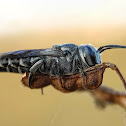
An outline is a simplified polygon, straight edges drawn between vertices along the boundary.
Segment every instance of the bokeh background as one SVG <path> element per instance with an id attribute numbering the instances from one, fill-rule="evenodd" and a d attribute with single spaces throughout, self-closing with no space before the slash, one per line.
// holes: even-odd
<path id="1" fill-rule="evenodd" d="M 28 49 L 50 48 L 53 44 L 72 43 L 79 45 L 84 44 L 92 44 L 97 48 L 104 45 L 109 44 L 119 44 L 126 45 L 126 0 L 66 0 L 62 1 L 56 0 L 10 0 L 5 0 L 0 2 L 0 53 L 5 52 L 17 50 Z M 0 73 L 0 125 L 3 126 L 43 126 L 78 126 L 113 126 L 126 126 L 126 111 L 118 106 L 109 106 L 103 110 L 97 108 L 92 97 L 87 93 L 80 93 L 76 92 L 65 94 L 60 92 L 56 90 L 50 86 L 44 88 L 44 95 L 41 95 L 41 90 L 32 90 L 22 86 L 21 82 L 20 82 L 22 75 L 18 74 L 6 73 Z M 116 64 L 119 68 L 125 78 L 126 78 L 126 50 L 124 49 L 106 50 L 102 55 L 102 61 L 111 62 Z M 115 72 L 108 69 L 104 75 L 103 84 L 112 88 L 122 91 L 124 91 L 123 85 L 117 74 Z"/>

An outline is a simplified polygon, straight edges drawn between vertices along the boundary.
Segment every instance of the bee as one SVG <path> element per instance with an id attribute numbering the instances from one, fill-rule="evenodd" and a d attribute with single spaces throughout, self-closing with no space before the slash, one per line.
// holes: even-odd
<path id="1" fill-rule="evenodd" d="M 63 44 L 59 45 L 53 45 L 52 48 L 48 49 L 42 49 L 26 50 L 22 50 L 5 53 L 0 54 L 0 72 L 5 72 L 24 73 L 29 73 L 28 75 L 28 79 L 29 87 L 31 87 L 31 80 L 35 73 L 39 73 L 44 75 L 53 76 L 57 77 L 62 87 L 63 87 L 63 83 L 61 77 L 64 76 L 69 76 L 74 75 L 80 73 L 82 77 L 82 84 L 85 85 L 85 73 L 84 71 L 93 67 L 101 64 L 101 53 L 106 50 L 108 49 L 121 48 L 126 48 L 126 46 L 118 45 L 111 45 L 101 46 L 101 47 L 97 49 L 91 45 L 83 45 L 79 46 L 74 44 Z M 111 67 L 113 70 L 114 68 L 121 78 L 124 84 L 124 85 L 126 89 L 126 84 L 124 79 L 120 72 L 117 68 L 116 66 L 112 66 L 112 64 L 109 64 L 109 66 L 107 66 L 107 62 L 106 65 L 104 62 L 104 66 L 110 67 Z"/>

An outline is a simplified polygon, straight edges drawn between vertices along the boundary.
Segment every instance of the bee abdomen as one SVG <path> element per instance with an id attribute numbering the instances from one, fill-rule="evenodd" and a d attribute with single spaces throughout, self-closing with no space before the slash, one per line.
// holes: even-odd
<path id="1" fill-rule="evenodd" d="M 0 72 L 9 72 L 20 73 L 24 73 L 29 71 L 30 63 L 30 58 L 16 58 L 18 59 L 14 58 L 13 59 L 11 58 L 1 58 L 0 61 Z"/>

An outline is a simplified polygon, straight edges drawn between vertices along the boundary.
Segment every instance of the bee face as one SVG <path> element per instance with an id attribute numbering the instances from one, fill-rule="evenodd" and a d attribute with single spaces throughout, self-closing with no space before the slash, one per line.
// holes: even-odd
<path id="1" fill-rule="evenodd" d="M 100 64 L 101 63 L 101 59 L 99 51 L 98 53 L 97 50 L 91 45 L 83 45 L 79 47 L 80 56 L 81 56 L 83 62 L 85 62 L 88 66 L 92 67 L 90 66 L 95 66 L 95 64 Z"/>

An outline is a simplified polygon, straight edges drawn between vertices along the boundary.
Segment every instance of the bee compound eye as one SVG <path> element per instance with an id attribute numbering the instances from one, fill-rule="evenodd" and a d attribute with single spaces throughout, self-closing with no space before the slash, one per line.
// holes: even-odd
<path id="1" fill-rule="evenodd" d="M 94 66 L 96 63 L 97 65 L 96 61 L 96 57 L 91 55 L 86 55 L 85 59 L 87 64 L 90 66 Z"/>
<path id="2" fill-rule="evenodd" d="M 84 55 L 86 56 L 84 56 L 86 63 L 90 66 L 95 66 L 93 65 L 97 64 L 96 59 L 96 53 L 95 52 L 97 51 L 93 50 L 95 49 L 89 46 L 86 46 L 84 49 Z"/>

